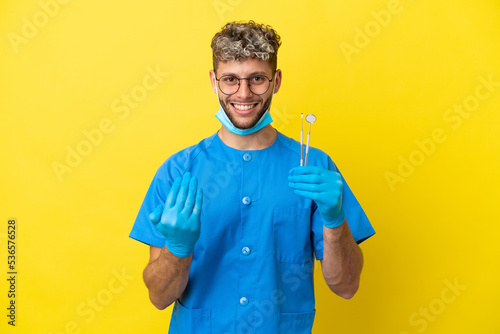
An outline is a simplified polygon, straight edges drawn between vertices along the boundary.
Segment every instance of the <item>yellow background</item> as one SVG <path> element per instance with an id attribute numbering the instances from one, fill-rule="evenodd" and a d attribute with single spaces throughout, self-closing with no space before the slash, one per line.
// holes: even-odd
<path id="1" fill-rule="evenodd" d="M 500 4 L 498 0 L 456 1 L 402 0 L 398 3 L 387 0 L 315 1 L 252 1 L 248 0 L 192 1 L 29 1 L 2 1 L 0 5 L 0 104 L 1 186 L 0 305 L 1 333 L 167 333 L 171 307 L 160 312 L 150 304 L 141 274 L 148 258 L 148 247 L 127 237 L 155 171 L 169 155 L 214 133 L 220 125 L 214 116 L 219 106 L 210 87 L 208 72 L 211 67 L 210 39 L 227 21 L 252 19 L 272 25 L 284 39 L 277 64 L 283 71 L 283 85 L 273 101 L 274 125 L 283 133 L 299 140 L 300 112 L 316 114 L 318 120 L 313 129 L 312 144 L 329 153 L 343 173 L 378 233 L 361 245 L 366 260 L 360 290 L 353 300 L 343 300 L 329 291 L 318 270 L 316 277 L 317 314 L 313 333 L 500 333 L 498 267 L 500 135 L 500 87 L 480 88 L 482 78 L 500 82 Z M 18 219 L 17 327 L 7 326 L 7 219 Z M 58 178 L 53 168 L 54 161 L 66 165 L 67 149 L 86 145 L 84 132 L 96 129 L 108 119 L 108 131 L 75 166 Z M 148 69 L 159 69 L 167 74 L 127 115 L 111 105 L 124 94 L 139 93 Z M 450 112 L 456 104 L 473 103 L 477 88 L 483 97 L 466 118 Z M 416 164 L 391 186 L 386 175 L 396 175 L 410 156 Z M 423 153 L 417 142 L 428 142 L 437 128 L 444 135 Z M 462 289 L 454 295 L 446 285 L 458 282 Z M 375 14 L 390 8 L 395 12 L 389 17 Z M 341 50 L 348 45 L 357 49 L 348 54 Z M 29 22 L 40 25 L 29 31 Z"/>

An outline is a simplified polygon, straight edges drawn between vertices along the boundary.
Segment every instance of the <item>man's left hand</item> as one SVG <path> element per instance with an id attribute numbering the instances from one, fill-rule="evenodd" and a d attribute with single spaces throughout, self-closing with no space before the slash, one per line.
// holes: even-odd
<path id="1" fill-rule="evenodd" d="M 343 185 L 341 177 L 337 172 L 314 166 L 300 166 L 290 170 L 288 178 L 289 184 L 296 194 L 306 197 L 313 200 L 317 203 L 319 211 L 322 217 L 324 225 L 328 228 L 333 228 L 341 226 L 345 220 L 345 215 L 342 206 L 342 195 Z"/>

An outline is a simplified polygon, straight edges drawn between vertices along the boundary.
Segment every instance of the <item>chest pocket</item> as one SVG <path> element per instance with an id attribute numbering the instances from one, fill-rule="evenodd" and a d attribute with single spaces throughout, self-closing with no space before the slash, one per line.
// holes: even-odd
<path id="1" fill-rule="evenodd" d="M 305 263 L 312 260 L 312 253 L 310 236 L 311 214 L 310 209 L 305 208 L 276 206 L 273 211 L 274 256 L 278 262 L 288 263 Z"/>

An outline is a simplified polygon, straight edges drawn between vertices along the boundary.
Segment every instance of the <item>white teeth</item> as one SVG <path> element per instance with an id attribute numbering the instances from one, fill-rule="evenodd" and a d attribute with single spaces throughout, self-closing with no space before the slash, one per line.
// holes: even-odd
<path id="1" fill-rule="evenodd" d="M 234 107 L 239 110 L 244 111 L 252 109 L 255 105 L 255 104 L 250 105 L 234 104 L 233 105 Z"/>

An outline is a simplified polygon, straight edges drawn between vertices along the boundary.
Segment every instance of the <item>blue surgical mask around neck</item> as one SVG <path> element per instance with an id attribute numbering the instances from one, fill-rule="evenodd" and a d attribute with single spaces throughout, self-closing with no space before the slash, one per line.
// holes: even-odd
<path id="1" fill-rule="evenodd" d="M 277 72 L 276 71 L 273 83 L 271 101 L 268 108 L 257 123 L 251 128 L 247 129 L 242 129 L 238 128 L 231 122 L 223 108 L 220 102 L 218 94 L 218 86 L 216 89 L 217 99 L 219 102 L 220 108 L 215 116 L 222 124 L 227 130 L 235 134 L 240 135 L 246 135 L 251 134 L 261 129 L 271 123 L 273 120 L 270 114 L 270 109 L 274 92 L 276 76 Z"/>

